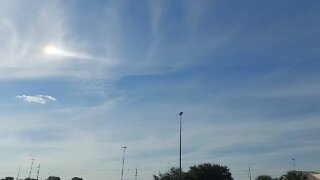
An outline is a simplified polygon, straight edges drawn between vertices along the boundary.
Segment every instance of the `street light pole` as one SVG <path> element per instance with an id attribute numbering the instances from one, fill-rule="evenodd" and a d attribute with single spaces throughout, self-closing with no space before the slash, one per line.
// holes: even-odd
<path id="1" fill-rule="evenodd" d="M 123 156 L 122 167 L 121 180 L 123 180 L 123 175 L 124 163 L 125 151 L 126 147 L 125 146 L 121 148 L 123 148 Z"/>
<path id="2" fill-rule="evenodd" d="M 294 171 L 296 170 L 295 165 L 295 158 L 292 158 Z"/>
<path id="3" fill-rule="evenodd" d="M 181 121 L 183 112 L 181 112 L 179 113 L 180 119 L 180 146 L 179 161 L 179 166 L 180 170 L 179 175 L 179 179 L 181 180 L 181 175 L 182 171 L 181 166 L 181 127 L 182 129 L 181 125 Z"/>

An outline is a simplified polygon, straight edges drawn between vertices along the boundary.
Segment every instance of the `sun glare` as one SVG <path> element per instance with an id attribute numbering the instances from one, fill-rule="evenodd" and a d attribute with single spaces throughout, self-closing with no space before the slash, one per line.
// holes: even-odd
<path id="1" fill-rule="evenodd" d="M 43 48 L 43 53 L 44 53 L 49 56 L 57 56 L 65 58 L 76 58 L 80 59 L 86 57 L 81 55 L 80 55 L 76 53 L 68 51 L 69 50 L 62 49 L 59 47 L 57 47 L 52 45 L 48 45 L 44 47 Z"/>
<path id="2" fill-rule="evenodd" d="M 55 54 L 59 54 L 59 49 L 56 48 L 56 47 L 49 45 L 45 47 L 44 46 L 44 51 L 45 53 L 50 55 Z"/>

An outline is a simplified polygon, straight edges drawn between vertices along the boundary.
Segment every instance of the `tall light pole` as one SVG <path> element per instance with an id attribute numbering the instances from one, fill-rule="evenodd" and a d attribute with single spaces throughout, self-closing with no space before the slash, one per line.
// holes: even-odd
<path id="1" fill-rule="evenodd" d="M 292 158 L 294 171 L 296 170 L 295 167 L 295 158 Z"/>
<path id="2" fill-rule="evenodd" d="M 179 168 L 180 170 L 179 175 L 179 179 L 181 180 L 181 175 L 182 171 L 181 166 L 181 121 L 183 112 L 181 112 L 179 113 L 180 119 L 180 127 L 179 125 L 180 129 L 180 146 L 179 161 Z"/>
<path id="3" fill-rule="evenodd" d="M 123 175 L 124 163 L 125 151 L 126 147 L 125 146 L 121 148 L 123 148 L 123 156 L 122 167 L 121 180 L 123 180 Z"/>
<path id="4" fill-rule="evenodd" d="M 33 163 L 35 159 L 31 159 L 32 161 L 29 174 L 29 179 L 30 179 L 33 165 Z"/>

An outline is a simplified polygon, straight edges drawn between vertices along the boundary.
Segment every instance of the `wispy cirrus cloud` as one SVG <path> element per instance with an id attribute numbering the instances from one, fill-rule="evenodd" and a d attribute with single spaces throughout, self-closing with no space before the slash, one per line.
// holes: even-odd
<path id="1" fill-rule="evenodd" d="M 46 103 L 57 101 L 57 99 L 55 97 L 47 95 L 37 95 L 33 96 L 25 95 L 20 95 L 16 96 L 16 98 L 21 99 L 24 101 L 32 103 L 43 104 L 48 104 Z"/>

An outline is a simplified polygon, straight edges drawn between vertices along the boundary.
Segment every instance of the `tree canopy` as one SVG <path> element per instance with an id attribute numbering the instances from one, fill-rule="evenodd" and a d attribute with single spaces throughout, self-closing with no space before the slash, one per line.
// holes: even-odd
<path id="1" fill-rule="evenodd" d="M 61 180 L 60 177 L 52 176 L 50 176 L 46 179 L 49 180 Z"/>
<path id="2" fill-rule="evenodd" d="M 191 166 L 188 172 L 181 172 L 182 174 L 182 179 L 185 180 L 213 180 L 211 179 L 218 180 L 233 180 L 232 176 L 229 170 L 226 166 L 223 166 L 215 164 L 208 163 L 204 163 L 196 166 Z M 154 175 L 154 180 L 179 180 L 179 176 L 180 170 L 179 168 L 171 168 L 168 172 L 161 174 L 160 172 L 158 176 Z"/>
<path id="3" fill-rule="evenodd" d="M 78 177 L 74 177 L 70 180 L 83 180 L 83 179 Z"/>
<path id="4" fill-rule="evenodd" d="M 6 177 L 4 178 L 0 179 L 2 180 L 14 180 L 14 178 L 12 177 Z"/>
<path id="5" fill-rule="evenodd" d="M 257 177 L 256 180 L 273 180 L 270 175 L 261 175 Z"/>
<path id="6" fill-rule="evenodd" d="M 154 180 L 179 180 L 179 174 L 180 170 L 181 169 L 172 167 L 168 172 L 161 174 L 163 173 L 159 173 L 159 175 L 158 176 L 154 175 Z M 182 172 L 182 176 L 186 175 L 184 174 L 186 173 Z"/>

